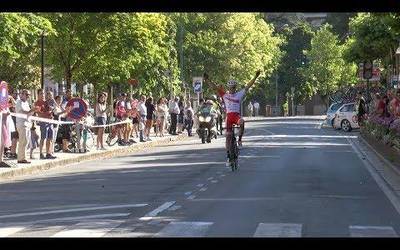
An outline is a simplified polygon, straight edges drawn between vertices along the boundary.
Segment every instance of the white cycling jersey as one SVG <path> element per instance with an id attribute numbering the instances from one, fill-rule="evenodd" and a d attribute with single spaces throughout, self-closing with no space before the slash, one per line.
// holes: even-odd
<path id="1" fill-rule="evenodd" d="M 225 93 L 225 91 L 221 89 L 219 92 L 219 93 L 222 97 L 224 101 L 226 109 L 226 113 L 240 113 L 240 106 L 243 96 L 244 98 L 245 93 L 245 89 L 243 89 L 237 92 L 232 94 L 228 93 Z"/>

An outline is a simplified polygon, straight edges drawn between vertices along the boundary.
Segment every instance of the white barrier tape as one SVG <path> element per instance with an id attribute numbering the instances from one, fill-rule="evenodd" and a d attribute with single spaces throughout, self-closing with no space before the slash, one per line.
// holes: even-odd
<path id="1" fill-rule="evenodd" d="M 13 116 L 20 118 L 26 119 L 29 121 L 39 121 L 47 123 L 50 123 L 58 125 L 65 124 L 74 124 L 77 122 L 69 121 L 61 121 L 44 118 L 39 117 L 35 116 L 29 116 L 25 114 L 14 113 L 10 112 L 10 115 Z M 119 122 L 103 125 L 94 125 L 92 126 L 84 124 L 85 125 L 92 128 L 101 127 L 105 127 L 117 125 L 122 124 L 128 123 L 132 122 L 130 120 L 126 120 L 124 121 Z"/>
<path id="2" fill-rule="evenodd" d="M 20 118 L 26 119 L 30 122 L 31 121 L 39 121 L 47 123 L 58 124 L 56 125 L 65 124 L 74 124 L 74 122 L 70 121 L 60 121 L 44 118 L 39 117 L 35 116 L 27 115 L 26 114 L 14 113 L 10 112 L 10 115 L 13 116 Z"/>
<path id="3" fill-rule="evenodd" d="M 105 127 L 117 125 L 122 124 L 133 122 L 130 120 L 125 120 L 127 121 L 123 121 L 109 124 L 103 125 L 97 125 L 89 126 L 92 128 L 96 128 Z"/>

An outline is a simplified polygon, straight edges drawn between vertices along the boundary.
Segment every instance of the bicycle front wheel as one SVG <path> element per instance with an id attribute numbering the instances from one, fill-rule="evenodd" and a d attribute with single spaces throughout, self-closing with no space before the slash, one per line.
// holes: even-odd
<path id="1" fill-rule="evenodd" d="M 94 135 L 94 133 L 90 130 L 87 131 L 86 143 L 86 147 L 87 149 L 91 149 L 96 145 L 96 141 Z"/>

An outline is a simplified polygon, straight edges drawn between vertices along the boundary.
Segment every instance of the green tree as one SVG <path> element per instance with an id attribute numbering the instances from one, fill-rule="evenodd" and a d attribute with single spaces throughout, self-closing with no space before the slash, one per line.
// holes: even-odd
<path id="1" fill-rule="evenodd" d="M 277 58 L 280 54 L 279 45 L 282 41 L 277 37 L 272 34 L 273 30 L 272 26 L 266 23 L 262 16 L 257 14 L 239 13 L 184 13 L 173 16 L 177 23 L 182 25 L 185 33 L 183 45 L 184 57 L 184 65 L 183 78 L 190 83 L 193 76 L 202 76 L 203 72 L 208 72 L 216 82 L 225 83 L 229 78 L 234 78 L 241 82 L 245 82 L 252 78 L 256 69 L 262 69 L 267 77 L 269 76 L 278 64 Z"/>
<path id="2" fill-rule="evenodd" d="M 9 82 L 14 88 L 29 88 L 39 86 L 40 80 L 40 62 L 39 58 L 40 52 L 40 37 L 43 32 L 51 34 L 54 32 L 50 22 L 47 19 L 31 13 L 0 13 L 0 79 Z"/>
<path id="3" fill-rule="evenodd" d="M 343 58 L 343 52 L 346 45 L 340 45 L 340 41 L 337 34 L 336 36 L 332 31 L 332 25 L 326 24 L 319 29 L 311 40 L 311 48 L 305 51 L 305 55 L 308 57 L 309 65 L 302 72 L 306 80 L 307 88 L 310 89 L 309 97 L 314 94 L 319 94 L 327 106 L 328 104 L 328 97 L 334 92 L 341 87 L 353 84 L 357 81 L 356 73 L 357 67 L 354 63 L 347 63 Z"/>
<path id="4" fill-rule="evenodd" d="M 305 78 L 301 71 L 305 67 L 307 67 L 307 62 L 303 51 L 310 49 L 311 43 L 311 39 L 314 33 L 308 23 L 303 22 L 291 27 L 291 25 L 283 30 L 281 36 L 284 38 L 285 42 L 281 48 L 284 53 L 280 64 L 276 73 L 279 75 L 278 86 L 279 100 L 281 101 L 286 98 L 286 93 L 291 92 L 291 87 L 295 87 L 295 103 L 303 103 L 310 95 L 312 91 L 307 83 Z"/>
<path id="5" fill-rule="evenodd" d="M 328 13 L 325 22 L 331 25 L 332 25 L 332 30 L 339 38 L 342 44 L 343 43 L 344 43 L 349 34 L 349 25 L 351 18 L 357 15 L 357 13 L 352 12 L 348 13 L 344 12 L 330 12 L 332 13 Z"/>

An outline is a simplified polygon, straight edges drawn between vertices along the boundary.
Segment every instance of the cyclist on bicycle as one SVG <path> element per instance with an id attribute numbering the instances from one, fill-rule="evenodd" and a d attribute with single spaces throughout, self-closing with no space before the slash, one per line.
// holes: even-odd
<path id="1" fill-rule="evenodd" d="M 243 98 L 248 91 L 254 84 L 261 72 L 262 71 L 258 70 L 254 78 L 249 82 L 247 84 L 243 90 L 237 91 L 237 81 L 233 80 L 228 81 L 227 85 L 228 89 L 227 93 L 224 88 L 210 81 L 208 76 L 205 72 L 204 77 L 205 82 L 211 85 L 218 93 L 223 99 L 226 109 L 226 139 L 227 161 L 227 166 L 231 165 L 230 164 L 229 159 L 229 148 L 231 140 L 232 130 L 234 124 L 240 125 L 240 129 L 238 143 L 240 147 L 242 144 L 242 138 L 244 131 L 244 121 L 240 115 L 240 105 Z"/>

